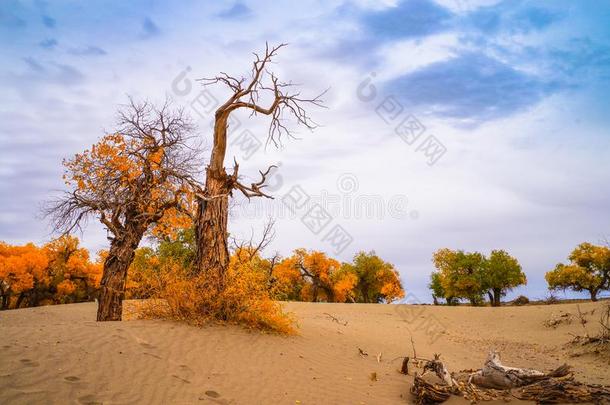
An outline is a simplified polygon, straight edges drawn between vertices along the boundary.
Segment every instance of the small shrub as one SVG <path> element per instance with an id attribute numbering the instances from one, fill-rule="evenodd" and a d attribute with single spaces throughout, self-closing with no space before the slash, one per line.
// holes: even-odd
<path id="1" fill-rule="evenodd" d="M 167 264 L 161 266 L 155 277 L 148 279 L 151 284 L 148 290 L 152 299 L 145 301 L 139 313 L 146 318 L 161 318 L 182 321 L 192 325 L 200 326 L 211 321 L 217 321 L 238 324 L 251 328 L 285 334 L 295 334 L 293 319 L 283 311 L 279 303 L 271 299 L 267 286 L 267 275 L 258 256 L 251 257 L 237 251 L 232 257 L 229 268 L 226 274 L 222 291 L 218 287 L 219 283 L 209 274 L 192 275 L 187 271 L 179 266 Z"/>
<path id="2" fill-rule="evenodd" d="M 552 292 L 548 294 L 548 296 L 544 299 L 545 304 L 550 305 L 559 303 L 559 300 Z"/>
<path id="3" fill-rule="evenodd" d="M 512 301 L 512 303 L 513 305 L 520 306 L 529 304 L 530 302 L 529 298 L 523 295 L 521 295 Z"/>

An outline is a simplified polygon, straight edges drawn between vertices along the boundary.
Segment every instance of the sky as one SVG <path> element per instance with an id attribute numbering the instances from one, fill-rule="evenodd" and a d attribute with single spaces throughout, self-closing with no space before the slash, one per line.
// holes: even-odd
<path id="1" fill-rule="evenodd" d="M 267 119 L 237 113 L 231 126 L 226 166 L 236 158 L 246 182 L 272 163 L 278 166 L 269 182 L 275 200 L 235 200 L 231 208 L 230 232 L 238 238 L 257 237 L 268 217 L 276 218 L 276 237 L 265 253 L 288 255 L 297 247 L 321 250 L 345 262 L 359 251 L 373 251 L 398 268 L 404 287 L 416 301 L 430 302 L 428 284 L 433 251 L 443 247 L 488 253 L 493 249 L 504 249 L 520 261 L 529 283 L 509 294 L 543 298 L 548 294 L 544 277 L 582 241 L 599 242 L 610 235 L 610 1 L 436 0 L 279 1 L 28 1 L 1 0 L 0 11 L 0 239 L 10 243 L 44 242 L 54 236 L 47 220 L 41 217 L 41 206 L 64 189 L 61 161 L 91 146 L 102 134 L 112 131 L 117 109 L 131 97 L 158 103 L 168 98 L 191 114 L 203 146 L 210 145 L 212 111 L 228 94 L 220 87 L 202 87 L 200 79 L 224 72 L 237 76 L 249 75 L 254 52 L 263 52 L 266 44 L 286 43 L 271 68 L 282 80 L 296 83 L 303 95 L 314 96 L 324 92 L 324 108 L 311 107 L 308 112 L 319 125 L 313 132 L 288 122 L 296 139 L 283 138 L 279 147 L 267 143 Z M 92 252 L 107 247 L 106 232 L 93 217 L 80 238 Z"/>

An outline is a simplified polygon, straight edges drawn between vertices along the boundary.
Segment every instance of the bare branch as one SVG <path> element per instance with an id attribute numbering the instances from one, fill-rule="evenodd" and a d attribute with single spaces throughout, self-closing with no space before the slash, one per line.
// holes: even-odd
<path id="1" fill-rule="evenodd" d="M 311 105 L 318 107 L 323 107 L 323 97 L 326 91 L 313 98 L 302 97 L 298 91 L 291 91 L 295 84 L 288 82 L 282 82 L 269 68 L 275 56 L 286 44 L 271 46 L 266 42 L 265 51 L 262 55 L 254 53 L 254 60 L 249 78 L 242 77 L 238 78 L 222 72 L 216 77 L 200 79 L 203 85 L 224 84 L 232 93 L 222 105 L 215 112 L 214 143 L 209 169 L 215 174 L 222 172 L 227 144 L 226 139 L 229 114 L 239 109 L 250 110 L 252 117 L 261 114 L 270 117 L 266 144 L 272 143 L 277 147 L 281 144 L 281 140 L 284 136 L 295 138 L 287 123 L 289 118 L 308 129 L 312 130 L 318 126 L 309 115 L 305 107 Z M 237 176 L 238 166 L 235 162 L 233 175 L 229 178 L 232 188 L 238 189 L 249 199 L 253 197 L 261 197 L 272 198 L 262 190 L 266 177 L 273 166 L 269 167 L 265 172 L 260 172 L 262 180 L 247 186 L 240 182 Z M 260 99 L 272 98 L 268 105 L 262 105 Z"/>
<path id="2" fill-rule="evenodd" d="M 273 199 L 273 197 L 265 193 L 262 189 L 267 186 L 265 184 L 267 177 L 272 169 L 278 167 L 274 165 L 269 166 L 265 172 L 259 171 L 261 178 L 258 182 L 254 182 L 249 185 L 251 186 L 246 186 L 238 181 L 238 172 L 239 166 L 235 159 L 234 162 L 234 168 L 233 173 L 231 176 L 232 187 L 241 191 L 243 195 L 249 199 L 252 197 L 263 197 Z"/>

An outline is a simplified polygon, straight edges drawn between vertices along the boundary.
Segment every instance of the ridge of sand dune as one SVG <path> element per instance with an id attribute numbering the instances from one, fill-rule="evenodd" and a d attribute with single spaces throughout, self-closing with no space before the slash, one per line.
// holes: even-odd
<path id="1" fill-rule="evenodd" d="M 172 322 L 139 320 L 101 323 L 95 322 L 95 303 L 86 303 L 13 310 L 0 313 L 0 404 L 66 403 L 143 404 L 169 403 L 262 404 L 402 404 L 410 402 L 408 391 L 412 379 L 397 372 L 400 361 L 391 359 L 411 353 L 410 332 L 415 340 L 418 355 L 427 356 L 440 352 L 451 370 L 480 367 L 490 347 L 499 348 L 506 364 L 549 370 L 566 361 L 575 367 L 578 378 L 591 382 L 610 384 L 610 373 L 607 359 L 588 356 L 570 358 L 563 344 L 570 339 L 569 333 L 580 333 L 581 327 L 577 322 L 552 329 L 543 326 L 543 321 L 560 312 L 576 312 L 576 304 L 491 308 L 340 304 L 286 303 L 286 309 L 295 314 L 300 326 L 300 336 L 284 337 L 247 331 L 239 327 L 214 325 L 198 328 Z M 436 319 L 445 331 L 434 341 L 419 320 Z M 601 303 L 580 303 L 581 311 L 601 310 Z M 346 327 L 333 321 L 325 312 L 347 322 Z M 370 354 L 364 358 L 358 354 L 358 347 Z M 380 351 L 382 355 L 381 363 L 375 358 Z M 377 381 L 368 378 L 374 371 Z"/>

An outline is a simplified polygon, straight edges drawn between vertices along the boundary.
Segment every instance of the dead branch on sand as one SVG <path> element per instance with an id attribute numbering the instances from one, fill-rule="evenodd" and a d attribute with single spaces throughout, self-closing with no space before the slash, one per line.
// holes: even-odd
<path id="1" fill-rule="evenodd" d="M 536 370 L 504 366 L 500 361 L 500 357 L 497 352 L 491 351 L 482 369 L 473 372 L 466 370 L 456 374 L 450 374 L 438 355 L 424 366 L 424 372 L 420 375 L 415 374 L 415 379 L 411 391 L 415 397 L 418 404 L 427 404 L 440 403 L 449 399 L 452 395 L 461 396 L 468 400 L 475 402 L 502 399 L 508 401 L 511 397 L 523 400 L 531 400 L 541 403 L 610 403 L 610 387 L 586 384 L 575 381 L 569 366 L 565 364 L 550 372 L 546 373 Z M 441 383 L 436 383 L 426 380 L 425 375 L 431 372 L 440 379 Z"/>
<path id="2" fill-rule="evenodd" d="M 600 328 L 599 332 L 595 335 L 591 336 L 588 331 L 586 326 L 587 320 L 581 311 L 579 306 L 577 306 L 578 312 L 578 318 L 584 332 L 584 335 L 572 335 L 573 339 L 569 344 L 594 345 L 597 347 L 601 346 L 603 348 L 610 349 L 610 303 L 604 309 L 599 320 Z"/>
<path id="3" fill-rule="evenodd" d="M 408 366 L 410 358 L 408 356 L 403 358 L 403 361 L 401 365 L 400 373 L 407 375 L 409 374 L 409 370 Z"/>
<path id="4" fill-rule="evenodd" d="M 348 322 L 346 319 L 346 321 L 342 321 L 338 318 L 328 313 L 322 313 L 325 315 L 329 317 L 332 321 L 337 323 L 343 326 L 347 326 Z"/>
<path id="5" fill-rule="evenodd" d="M 397 357 L 389 362 L 392 362 L 398 359 L 403 359 L 401 366 L 400 373 L 407 375 L 409 374 L 409 362 L 412 360 L 415 367 L 420 367 L 426 364 L 432 360 L 417 357 L 414 339 L 410 333 L 410 339 L 413 353 L 413 357 L 405 356 L 401 356 Z"/>

